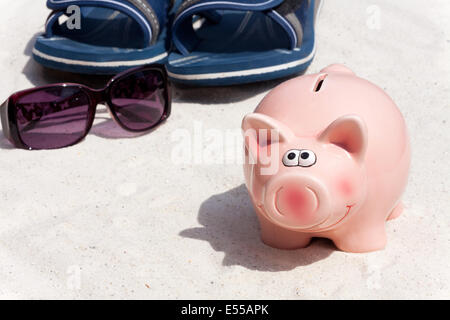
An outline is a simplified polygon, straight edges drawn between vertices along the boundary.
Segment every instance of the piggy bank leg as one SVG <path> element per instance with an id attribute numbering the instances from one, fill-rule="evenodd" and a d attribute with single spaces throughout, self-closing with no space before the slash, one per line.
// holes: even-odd
<path id="1" fill-rule="evenodd" d="M 399 202 L 401 203 L 397 204 L 389 215 L 387 219 L 387 220 L 391 220 L 396 218 L 400 216 L 404 208 L 403 203 Z"/>
<path id="2" fill-rule="evenodd" d="M 282 228 L 276 225 L 270 221 L 265 217 L 262 214 L 258 213 L 258 217 L 260 222 L 261 230 L 261 240 L 267 245 L 275 248 L 282 249 L 297 249 L 306 247 L 310 243 L 312 236 L 309 234 L 305 234 Z"/>
<path id="3" fill-rule="evenodd" d="M 368 225 L 357 230 L 347 230 L 345 234 L 341 234 L 336 236 L 331 239 L 335 244 L 337 248 L 343 251 L 347 252 L 351 252 L 358 253 L 375 251 L 384 249 L 387 241 L 385 226 L 385 221 L 374 224 Z"/>

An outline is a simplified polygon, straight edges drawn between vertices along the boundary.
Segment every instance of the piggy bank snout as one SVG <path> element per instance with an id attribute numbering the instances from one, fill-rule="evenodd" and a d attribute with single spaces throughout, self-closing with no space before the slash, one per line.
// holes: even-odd
<path id="1" fill-rule="evenodd" d="M 277 208 L 280 214 L 290 216 L 299 220 L 300 221 L 314 219 L 313 215 L 318 207 L 318 199 L 315 192 L 308 187 L 304 186 L 288 186 L 284 187 L 277 191 L 275 202 Z"/>
<path id="2" fill-rule="evenodd" d="M 313 177 L 298 175 L 287 175 L 289 176 L 276 177 L 272 178 L 266 186 L 264 204 L 266 211 L 271 220 L 284 227 L 298 229 L 307 229 L 323 223 L 330 216 L 330 199 L 326 187 L 318 180 Z"/>

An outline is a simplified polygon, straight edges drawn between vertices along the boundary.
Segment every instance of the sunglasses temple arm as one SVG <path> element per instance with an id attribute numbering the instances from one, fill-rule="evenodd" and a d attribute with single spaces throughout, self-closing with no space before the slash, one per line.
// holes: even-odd
<path id="1" fill-rule="evenodd" d="M 9 99 L 4 102 L 4 103 L 0 105 L 0 113 L 1 125 L 4 137 L 5 136 L 9 141 L 10 137 L 10 132 L 7 106 L 9 101 Z"/>

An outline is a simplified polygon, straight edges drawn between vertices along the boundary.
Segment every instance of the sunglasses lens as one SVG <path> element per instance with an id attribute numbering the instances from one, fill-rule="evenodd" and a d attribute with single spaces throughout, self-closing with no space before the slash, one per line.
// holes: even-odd
<path id="1" fill-rule="evenodd" d="M 163 74 L 159 71 L 155 70 L 144 70 L 126 76 L 113 83 L 111 87 L 111 107 L 119 122 L 128 129 L 134 131 L 142 131 L 150 129 L 162 120 L 167 103 L 166 85 Z"/>
<path id="2" fill-rule="evenodd" d="M 20 137 L 25 144 L 34 149 L 52 149 L 64 147 L 74 144 L 84 137 L 86 132 L 89 120 L 89 98 L 87 94 L 78 87 L 67 87 L 58 86 L 47 88 L 33 92 L 20 98 L 16 104 L 17 125 Z"/>

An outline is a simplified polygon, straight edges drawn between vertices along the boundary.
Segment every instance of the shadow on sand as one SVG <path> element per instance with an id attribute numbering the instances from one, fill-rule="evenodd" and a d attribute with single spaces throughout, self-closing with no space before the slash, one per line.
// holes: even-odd
<path id="1" fill-rule="evenodd" d="M 263 271 L 284 271 L 291 270 L 299 266 L 310 265 L 331 255 L 336 249 L 333 243 L 326 239 L 315 239 L 307 248 L 295 250 L 280 250 L 266 246 L 260 239 L 258 222 L 245 186 L 241 185 L 224 193 L 212 196 L 202 203 L 198 215 L 198 220 L 202 227 L 183 230 L 180 235 L 187 238 L 208 241 L 214 250 L 224 252 L 225 256 L 223 262 L 224 266 L 239 265 L 249 269 Z"/>

